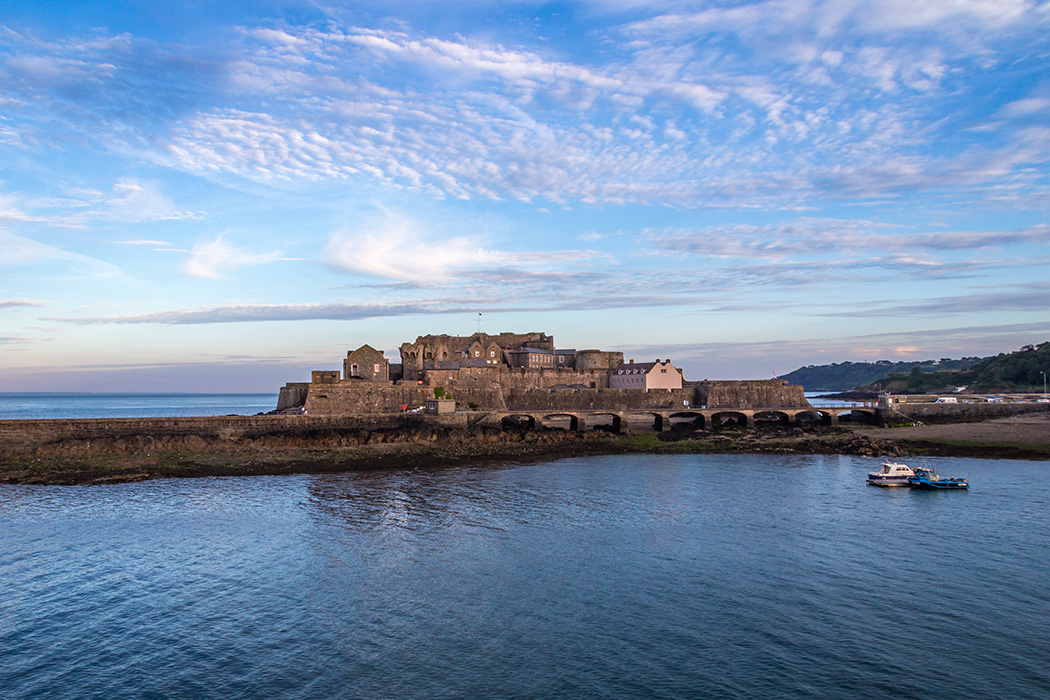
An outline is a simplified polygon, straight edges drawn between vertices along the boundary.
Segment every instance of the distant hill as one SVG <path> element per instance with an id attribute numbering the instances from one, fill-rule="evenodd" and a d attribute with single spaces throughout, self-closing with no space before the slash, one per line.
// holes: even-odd
<path id="1" fill-rule="evenodd" d="M 982 360 L 978 357 L 969 357 L 956 360 L 945 358 L 934 360 L 903 362 L 892 362 L 885 360 L 874 362 L 846 362 L 827 365 L 811 365 L 797 369 L 778 378 L 787 380 L 791 384 L 801 385 L 808 391 L 820 391 L 833 392 L 846 391 L 870 385 L 893 374 L 910 374 L 916 367 L 921 372 L 930 372 L 957 371 L 969 368 Z"/>
<path id="2" fill-rule="evenodd" d="M 907 373 L 892 373 L 862 388 L 877 391 L 924 393 L 942 393 L 960 386 L 966 386 L 968 391 L 978 393 L 1009 392 L 1042 392 L 1044 384 L 1044 372 L 1050 373 L 1050 342 L 1045 342 L 1037 346 L 1027 346 L 1016 352 L 983 358 L 964 370 L 948 372 L 939 368 L 929 371 L 924 367 L 917 373 L 914 367 Z"/>
<path id="3" fill-rule="evenodd" d="M 911 362 L 848 362 L 803 367 L 779 378 L 804 386 L 807 391 L 823 391 L 832 392 L 858 390 L 922 393 L 951 391 L 960 386 L 967 386 L 971 391 L 986 392 L 1018 390 L 1025 391 L 1041 391 L 1043 384 L 1042 372 L 1050 373 L 1050 341 L 1037 346 L 1027 346 L 1016 352 L 983 358 L 970 357 L 954 360 L 949 358 Z"/>

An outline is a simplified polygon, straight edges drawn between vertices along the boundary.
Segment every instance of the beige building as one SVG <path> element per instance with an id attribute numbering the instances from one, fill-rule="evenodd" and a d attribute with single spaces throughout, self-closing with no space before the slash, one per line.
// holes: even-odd
<path id="1" fill-rule="evenodd" d="M 628 363 L 619 365 L 609 376 L 609 389 L 615 389 L 655 390 L 660 389 L 681 389 L 683 385 L 682 372 L 671 364 L 669 359 L 662 362 L 658 358 L 655 362 L 641 363 L 636 363 L 632 360 Z"/>

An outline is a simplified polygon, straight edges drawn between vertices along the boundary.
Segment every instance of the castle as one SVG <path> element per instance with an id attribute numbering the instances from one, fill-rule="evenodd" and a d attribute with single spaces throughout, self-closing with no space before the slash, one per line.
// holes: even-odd
<path id="1" fill-rule="evenodd" d="M 561 408 L 587 408 L 621 406 L 808 406 L 800 388 L 781 380 L 750 382 L 688 382 L 669 359 L 644 362 L 625 361 L 622 352 L 557 348 L 553 337 L 541 332 L 488 334 L 479 332 L 469 336 L 427 335 L 400 346 L 400 363 L 392 363 L 383 353 L 366 344 L 346 353 L 341 374 L 338 370 L 312 371 L 310 383 L 288 383 L 281 389 L 277 411 L 301 411 L 313 415 L 373 414 L 412 411 L 439 397 L 453 399 L 458 410 L 504 410 L 510 407 Z"/>

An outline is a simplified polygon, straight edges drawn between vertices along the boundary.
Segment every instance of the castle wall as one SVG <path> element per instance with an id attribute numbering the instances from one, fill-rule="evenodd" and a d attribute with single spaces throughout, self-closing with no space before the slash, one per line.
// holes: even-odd
<path id="1" fill-rule="evenodd" d="M 280 389 L 276 411 L 283 411 L 301 407 L 305 405 L 311 383 L 301 382 L 295 383 L 288 383 Z"/>
<path id="2" fill-rule="evenodd" d="M 414 343 L 403 343 L 400 347 L 404 379 L 417 380 L 423 378 L 425 361 L 432 360 L 436 362 L 460 360 L 469 347 L 478 341 L 485 347 L 494 342 L 503 350 L 527 347 L 552 350 L 554 344 L 553 337 L 539 332 L 522 334 L 502 333 L 495 335 L 484 333 L 478 333 L 468 336 L 430 335 L 418 337 Z"/>
<path id="3" fill-rule="evenodd" d="M 686 389 L 647 391 L 643 390 L 597 389 L 564 390 L 536 389 L 507 392 L 507 407 L 511 409 L 532 410 L 548 410 L 561 409 L 565 410 L 600 409 L 624 410 L 649 408 L 670 409 L 685 408 L 685 401 L 692 407 L 695 395 L 693 387 Z"/>
<path id="4" fill-rule="evenodd" d="M 577 371 L 608 371 L 614 369 L 624 363 L 623 352 L 611 352 L 589 349 L 579 351 L 576 355 L 576 362 L 575 366 Z"/>
<path id="5" fill-rule="evenodd" d="M 702 381 L 695 384 L 698 405 L 710 408 L 721 408 L 806 407 L 810 405 L 804 395 L 804 391 L 802 386 L 788 384 L 786 380 L 769 380 L 743 381 Z"/>
<path id="6" fill-rule="evenodd" d="M 344 382 L 336 385 L 323 385 L 312 387 L 305 403 L 306 413 L 311 416 L 342 415 L 365 413 L 392 413 L 401 411 L 403 405 L 413 409 L 424 406 L 426 401 L 435 399 L 434 386 L 405 382 L 396 384 L 389 382 Z M 484 408 L 503 408 L 505 404 L 502 391 L 498 386 L 487 384 L 457 387 L 443 387 L 464 409 L 472 403 Z"/>

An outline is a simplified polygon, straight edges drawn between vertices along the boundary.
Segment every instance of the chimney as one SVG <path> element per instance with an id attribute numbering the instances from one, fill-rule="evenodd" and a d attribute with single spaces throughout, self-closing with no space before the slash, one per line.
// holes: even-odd
<path id="1" fill-rule="evenodd" d="M 630 359 L 629 362 L 629 364 L 634 364 L 634 359 Z"/>

